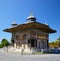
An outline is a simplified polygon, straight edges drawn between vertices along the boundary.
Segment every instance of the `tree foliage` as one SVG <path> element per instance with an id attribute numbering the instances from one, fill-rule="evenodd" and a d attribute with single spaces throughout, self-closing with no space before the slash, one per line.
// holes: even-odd
<path id="1" fill-rule="evenodd" d="M 60 36 L 56 41 L 52 42 L 49 43 L 49 46 L 56 47 L 60 47 Z"/>
<path id="2" fill-rule="evenodd" d="M 8 40 L 4 39 L 2 39 L 1 43 L 3 47 L 6 46 L 10 45 L 9 44 Z"/>
<path id="3" fill-rule="evenodd" d="M 0 46 L 1 49 L 3 47 L 1 43 Z"/>

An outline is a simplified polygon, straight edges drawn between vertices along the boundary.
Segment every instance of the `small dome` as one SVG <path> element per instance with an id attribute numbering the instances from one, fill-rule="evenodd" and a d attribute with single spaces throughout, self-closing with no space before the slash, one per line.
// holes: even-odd
<path id="1" fill-rule="evenodd" d="M 48 24 L 46 23 L 44 24 L 48 26 Z"/>
<path id="2" fill-rule="evenodd" d="M 46 18 L 45 21 L 45 25 L 49 26 L 48 25 L 46 21 Z"/>
<path id="3" fill-rule="evenodd" d="M 16 24 L 15 20 L 12 24 Z"/>
<path id="4" fill-rule="evenodd" d="M 16 26 L 18 24 L 14 21 L 12 24 L 12 26 Z"/>

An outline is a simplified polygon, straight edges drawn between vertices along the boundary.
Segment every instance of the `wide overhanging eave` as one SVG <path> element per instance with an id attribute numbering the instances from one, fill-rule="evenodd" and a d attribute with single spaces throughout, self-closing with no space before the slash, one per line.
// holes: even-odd
<path id="1" fill-rule="evenodd" d="M 13 32 L 25 30 L 28 29 L 26 30 L 31 29 L 40 29 L 38 30 L 43 31 L 47 33 L 55 33 L 57 31 L 55 30 L 54 30 L 48 26 L 46 26 L 46 25 L 35 22 L 32 23 L 19 25 L 16 27 L 10 28 L 3 30 L 3 31 L 12 33 Z"/>

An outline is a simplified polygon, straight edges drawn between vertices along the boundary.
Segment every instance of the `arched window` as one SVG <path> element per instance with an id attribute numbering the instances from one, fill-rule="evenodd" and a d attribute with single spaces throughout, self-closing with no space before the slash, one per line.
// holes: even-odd
<path id="1" fill-rule="evenodd" d="M 19 38 L 19 36 L 17 34 L 16 37 L 17 41 Z"/>
<path id="2" fill-rule="evenodd" d="M 23 39 L 26 39 L 26 34 L 24 34 L 23 37 Z"/>

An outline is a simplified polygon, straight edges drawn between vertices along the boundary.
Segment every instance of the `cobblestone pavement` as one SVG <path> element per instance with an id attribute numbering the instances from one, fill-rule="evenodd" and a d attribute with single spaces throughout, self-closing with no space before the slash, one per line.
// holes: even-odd
<path id="1" fill-rule="evenodd" d="M 23 55 L 11 53 L 4 52 L 0 52 L 0 61 L 60 61 L 60 54 L 47 54 L 35 55 Z"/>

